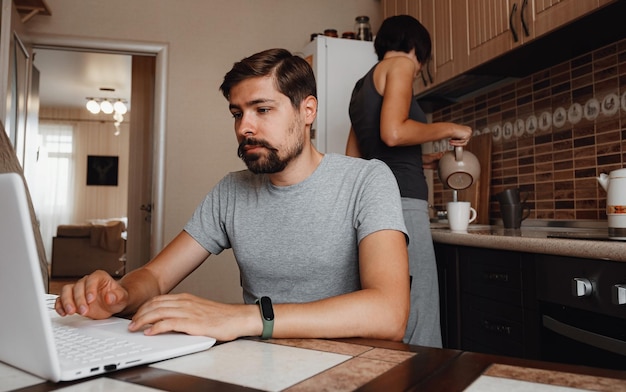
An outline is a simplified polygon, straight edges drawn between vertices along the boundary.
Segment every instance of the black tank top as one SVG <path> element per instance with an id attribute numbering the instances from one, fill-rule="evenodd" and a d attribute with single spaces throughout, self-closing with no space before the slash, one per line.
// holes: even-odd
<path id="1" fill-rule="evenodd" d="M 380 116 L 383 98 L 376 90 L 373 80 L 373 74 L 377 64 L 361 79 L 357 82 L 353 90 L 349 108 L 349 113 L 351 121 L 363 159 L 378 159 L 384 162 L 389 166 L 396 178 L 402 197 L 406 197 L 427 200 L 428 196 L 427 184 L 423 171 L 421 145 L 401 147 L 389 147 L 381 140 L 380 131 Z M 415 99 L 411 102 L 409 118 L 426 124 L 426 116 Z"/>

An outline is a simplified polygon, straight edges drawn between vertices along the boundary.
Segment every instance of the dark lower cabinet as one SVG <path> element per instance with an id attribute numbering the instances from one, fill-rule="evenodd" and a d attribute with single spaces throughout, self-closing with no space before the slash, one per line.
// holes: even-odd
<path id="1" fill-rule="evenodd" d="M 611 261 L 509 251 L 435 243 L 440 286 L 442 335 L 444 347 L 468 351 L 626 370 L 626 263 Z"/>
<path id="2" fill-rule="evenodd" d="M 536 298 L 534 258 L 532 254 L 480 248 L 447 245 L 435 243 L 435 248 L 439 272 L 442 322 L 442 332 L 444 347 L 478 352 L 527 358 L 539 358 L 540 348 L 540 323 Z"/>
<path id="3" fill-rule="evenodd" d="M 579 258 L 549 255 L 538 255 L 536 259 L 537 275 L 537 295 L 542 326 L 541 335 L 541 360 L 553 361 L 616 369 L 626 370 L 626 263 L 604 260 L 592 260 Z"/>
<path id="4" fill-rule="evenodd" d="M 460 323 L 461 319 L 460 308 L 459 271 L 457 254 L 455 246 L 446 245 L 434 243 L 434 247 L 436 256 L 439 282 L 440 300 L 440 317 L 443 347 L 447 348 L 460 349 L 461 345 Z"/>

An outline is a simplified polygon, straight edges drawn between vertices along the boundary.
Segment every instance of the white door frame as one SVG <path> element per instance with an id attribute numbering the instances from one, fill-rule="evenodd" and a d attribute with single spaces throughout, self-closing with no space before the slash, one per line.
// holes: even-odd
<path id="1" fill-rule="evenodd" d="M 168 44 L 96 39 L 66 36 L 29 34 L 29 38 L 34 48 L 57 49 L 67 50 L 74 49 L 96 52 L 124 54 L 156 55 L 154 128 L 153 135 L 154 140 L 153 149 L 152 209 L 151 216 L 151 243 L 150 247 L 151 257 L 155 256 L 163 247 L 164 229 L 164 189 L 165 167 L 165 136 L 168 50 Z"/>

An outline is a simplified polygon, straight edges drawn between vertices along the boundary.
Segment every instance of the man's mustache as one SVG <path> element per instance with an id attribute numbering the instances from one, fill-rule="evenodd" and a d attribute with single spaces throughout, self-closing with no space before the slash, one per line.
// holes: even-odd
<path id="1" fill-rule="evenodd" d="M 244 148 L 247 146 L 261 146 L 273 151 L 277 151 L 278 150 L 265 141 L 252 138 L 246 138 L 239 144 L 238 151 L 238 157 L 242 158 L 244 155 Z"/>

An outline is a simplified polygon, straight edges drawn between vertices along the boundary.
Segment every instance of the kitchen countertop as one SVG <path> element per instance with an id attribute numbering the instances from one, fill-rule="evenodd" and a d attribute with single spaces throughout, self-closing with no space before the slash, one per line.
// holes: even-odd
<path id="1" fill-rule="evenodd" d="M 499 225 L 481 225 L 471 224 L 466 232 L 452 232 L 447 223 L 431 223 L 431 230 L 433 241 L 438 243 L 534 253 L 558 255 L 594 259 L 599 259 L 626 262 L 626 241 L 607 239 L 607 229 L 601 225 L 595 224 L 584 227 L 573 225 L 568 226 L 550 226 L 543 222 L 531 222 L 520 229 L 505 229 Z"/>

